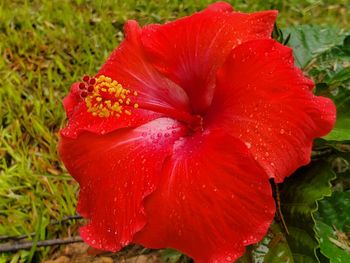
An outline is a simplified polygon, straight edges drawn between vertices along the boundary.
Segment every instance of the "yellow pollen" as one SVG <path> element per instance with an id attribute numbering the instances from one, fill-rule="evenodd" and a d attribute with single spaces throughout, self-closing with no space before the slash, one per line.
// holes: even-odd
<path id="1" fill-rule="evenodd" d="M 87 109 L 93 116 L 97 117 L 106 118 L 111 116 L 120 117 L 122 114 L 131 115 L 132 113 L 131 109 L 136 109 L 140 106 L 136 103 L 133 103 L 131 97 L 129 97 L 129 94 L 138 95 L 136 91 L 132 91 L 125 88 L 119 83 L 117 81 L 103 75 L 96 78 L 96 83 L 93 85 L 94 87 L 93 91 L 88 93 L 88 96 L 85 97 L 85 102 Z"/>

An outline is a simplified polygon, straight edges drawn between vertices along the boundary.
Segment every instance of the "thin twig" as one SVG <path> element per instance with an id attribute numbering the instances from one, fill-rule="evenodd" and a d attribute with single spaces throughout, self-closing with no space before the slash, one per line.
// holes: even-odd
<path id="1" fill-rule="evenodd" d="M 37 233 L 33 232 L 32 233 L 20 235 L 14 236 L 0 236 L 0 242 L 4 242 L 12 240 L 13 241 L 17 241 L 28 238 L 29 237 L 34 237 L 36 234 Z"/>
<path id="2" fill-rule="evenodd" d="M 34 232 L 32 232 L 32 233 L 20 235 L 13 236 L 9 236 L 5 235 L 6 236 L 0 236 L 0 242 L 15 241 L 17 241 L 29 238 L 29 237 L 33 237 L 37 234 Z M 78 215 L 74 215 L 70 216 L 65 216 L 60 220 L 52 220 L 50 221 L 50 225 L 54 225 L 66 222 L 67 221 L 74 220 L 78 220 L 83 218 L 82 216 Z"/>
<path id="3" fill-rule="evenodd" d="M 72 237 L 63 239 L 55 239 L 39 241 L 36 244 L 37 247 L 44 247 L 58 245 L 75 243 L 79 242 L 83 242 L 82 238 L 79 236 L 74 236 L 76 237 Z M 0 252 L 14 252 L 20 250 L 28 250 L 32 248 L 35 242 L 29 241 L 25 242 L 19 242 L 11 244 L 8 244 L 10 243 L 0 245 Z"/>

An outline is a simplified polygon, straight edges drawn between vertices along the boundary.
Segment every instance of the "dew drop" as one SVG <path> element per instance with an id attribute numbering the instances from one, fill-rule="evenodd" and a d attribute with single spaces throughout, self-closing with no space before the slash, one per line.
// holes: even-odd
<path id="1" fill-rule="evenodd" d="M 280 134 L 284 134 L 285 132 L 284 128 L 283 130 L 282 128 L 280 131 Z"/>
<path id="2" fill-rule="evenodd" d="M 247 142 L 245 143 L 248 149 L 250 149 L 252 145 L 250 144 L 252 143 Z"/>
<path id="3" fill-rule="evenodd" d="M 227 256 L 226 259 L 228 262 L 232 262 L 232 257 L 231 256 Z"/>

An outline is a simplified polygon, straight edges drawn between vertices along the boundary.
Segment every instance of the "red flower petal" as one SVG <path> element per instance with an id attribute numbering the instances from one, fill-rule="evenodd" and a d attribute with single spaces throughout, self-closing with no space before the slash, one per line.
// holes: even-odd
<path id="1" fill-rule="evenodd" d="M 243 254 L 245 246 L 259 241 L 265 234 L 274 216 L 275 207 L 268 178 L 261 167 L 256 163 L 243 143 L 233 137 L 216 132 L 206 132 L 178 140 L 175 144 L 172 157 L 167 159 L 163 167 L 159 188 L 146 199 L 145 206 L 147 221 L 145 228 L 135 235 L 135 242 L 154 248 L 171 247 L 179 250 L 194 258 L 196 262 L 232 262 Z"/>
<path id="2" fill-rule="evenodd" d="M 88 244 L 99 249 L 115 251 L 126 245 L 132 240 L 134 233 L 140 230 L 146 222 L 143 205 L 143 199 L 154 191 L 158 182 L 164 160 L 169 155 L 175 140 L 184 134 L 186 129 L 176 121 L 166 118 L 161 118 L 134 129 L 128 128 L 115 131 L 105 135 L 99 135 L 86 132 L 82 133 L 75 139 L 62 137 L 59 146 L 60 155 L 69 172 L 80 183 L 80 192 L 78 208 L 79 213 L 85 217 L 89 218 L 89 223 L 81 229 L 81 235 Z"/>
<path id="3" fill-rule="evenodd" d="M 135 100 L 138 104 L 143 103 L 174 109 L 185 111 L 189 111 L 188 98 L 185 92 L 178 86 L 160 74 L 147 60 L 140 46 L 140 40 L 141 30 L 135 21 L 128 21 L 125 28 L 126 39 L 114 51 L 99 71 L 98 75 L 104 75 L 111 78 L 119 83 L 125 88 L 129 89 L 133 92 L 135 91 L 139 94 Z M 74 138 L 81 132 L 85 130 L 99 134 L 107 133 L 123 127 L 135 127 L 165 115 L 139 108 L 132 111 L 132 115 L 121 115 L 121 117 L 94 117 L 87 109 L 84 99 L 80 97 L 81 91 L 78 87 L 78 84 L 74 84 L 70 92 L 63 102 L 69 119 L 69 124 L 60 132 L 64 136 Z"/>
<path id="4" fill-rule="evenodd" d="M 214 91 L 215 77 L 216 72 L 231 51 L 233 47 L 243 42 L 255 39 L 270 38 L 277 11 L 270 11 L 248 14 L 233 12 L 229 4 L 223 3 L 218 3 L 210 6 L 205 10 L 190 16 L 162 25 L 151 25 L 144 28 L 142 32 L 142 41 L 151 59 L 156 67 L 167 76 L 168 76 L 186 90 L 191 102 L 192 110 L 196 113 L 201 113 L 209 106 Z"/>
<path id="5" fill-rule="evenodd" d="M 313 139 L 327 134 L 333 127 L 335 119 L 335 107 L 330 99 L 314 96 L 311 90 L 314 85 L 312 81 L 304 77 L 301 71 L 295 67 L 291 49 L 271 40 L 255 40 L 236 47 L 218 74 L 217 87 L 211 110 L 208 114 L 208 125 L 224 127 L 234 136 L 238 137 L 246 143 L 255 157 L 268 173 L 272 177 L 278 182 L 282 182 L 284 178 L 292 173 L 299 167 L 308 163 L 310 159 L 311 148 Z"/>

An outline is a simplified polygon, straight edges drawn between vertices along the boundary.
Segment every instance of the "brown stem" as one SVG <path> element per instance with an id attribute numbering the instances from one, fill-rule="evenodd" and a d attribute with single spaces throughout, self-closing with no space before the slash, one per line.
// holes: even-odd
<path id="1" fill-rule="evenodd" d="M 284 228 L 287 234 L 289 235 L 289 232 L 286 224 L 281 210 L 280 199 L 280 195 L 279 191 L 278 184 L 274 181 L 276 193 L 277 212 Z"/>

